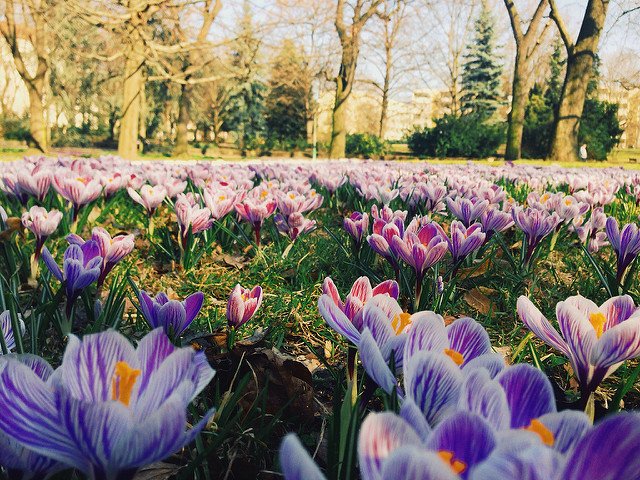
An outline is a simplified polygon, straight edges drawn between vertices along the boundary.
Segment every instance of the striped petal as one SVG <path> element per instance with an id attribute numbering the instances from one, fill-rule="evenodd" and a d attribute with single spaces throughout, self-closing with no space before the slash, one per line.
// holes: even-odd
<path id="1" fill-rule="evenodd" d="M 338 306 L 337 307 L 329 295 L 322 295 L 318 302 L 318 307 L 320 314 L 328 325 L 335 331 L 342 335 L 354 344 L 358 344 L 360 339 L 360 333 Z"/>
<path id="2" fill-rule="evenodd" d="M 449 348 L 462 354 L 464 361 L 463 366 L 469 361 L 481 355 L 486 354 L 491 352 L 491 343 L 487 332 L 479 323 L 468 317 L 456 320 L 446 328 L 450 346 Z"/>
<path id="3" fill-rule="evenodd" d="M 365 328 L 361 336 L 359 347 L 359 351 L 362 365 L 369 377 L 386 392 L 390 395 L 397 387 L 397 381 L 395 375 L 391 371 L 377 343 L 369 330 Z"/>
<path id="4" fill-rule="evenodd" d="M 591 422 L 586 414 L 582 411 L 566 410 L 561 412 L 545 414 L 538 419 L 553 435 L 554 441 L 553 448 L 565 456 L 570 453 L 586 432 L 590 430 L 591 426 Z"/>
<path id="5" fill-rule="evenodd" d="M 279 454 L 280 464 L 285 480 L 325 480 L 325 477 L 303 446 L 298 438 L 295 434 L 288 434 L 284 439 L 280 447 Z"/>
<path id="6" fill-rule="evenodd" d="M 502 387 L 499 382 L 492 380 L 489 371 L 482 369 L 476 369 L 468 374 L 465 379 L 458 402 L 458 408 L 462 410 L 472 412 L 486 419 L 491 426 L 497 430 L 509 429 L 511 421 L 511 415 L 505 391 Z"/>
<path id="7" fill-rule="evenodd" d="M 580 480 L 587 479 L 610 480 L 640 480 L 640 456 L 638 452 L 640 448 L 640 418 L 637 414 L 623 413 L 608 417 L 583 436 L 577 444 L 568 460 L 561 478 L 565 480 Z"/>
<path id="8" fill-rule="evenodd" d="M 384 463 L 381 475 L 382 480 L 455 480 L 459 478 L 445 462 L 436 454 L 417 447 L 402 447 L 393 452 Z"/>
<path id="9" fill-rule="evenodd" d="M 404 446 L 420 446 L 421 442 L 417 434 L 409 424 L 396 414 L 389 412 L 369 414 L 364 421 L 360 430 L 358 444 L 358 455 L 361 475 L 366 480 L 377 480 L 382 478 L 382 465 L 394 450 Z"/>
<path id="10" fill-rule="evenodd" d="M 407 361 L 416 354 L 421 351 L 429 351 L 442 352 L 449 347 L 449 342 L 446 329 L 443 318 L 439 315 L 432 312 L 419 312 L 413 316 L 412 326 L 408 334 L 403 355 L 404 361 Z"/>
<path id="11" fill-rule="evenodd" d="M 495 378 L 504 389 L 511 414 L 511 428 L 521 428 L 529 426 L 531 421 L 545 414 L 555 412 L 555 399 L 550 382 L 544 373 L 529 364 L 518 364 L 506 369 Z"/>
<path id="12" fill-rule="evenodd" d="M 559 302 L 556 307 L 556 314 L 560 328 L 569 348 L 571 363 L 581 384 L 585 386 L 589 378 L 591 352 L 596 341 L 596 333 L 587 316 L 583 311 L 575 307 L 576 302 L 569 303 L 565 302 Z M 582 308 L 586 307 L 582 304 Z"/>
<path id="13" fill-rule="evenodd" d="M 518 315 L 524 324 L 539 338 L 549 345 L 566 355 L 570 357 L 570 351 L 567 343 L 535 305 L 525 296 L 519 296 L 517 303 L 517 309 Z"/>
<path id="14" fill-rule="evenodd" d="M 404 364 L 404 375 L 405 393 L 407 397 L 412 399 L 422 411 L 430 425 L 434 425 L 446 415 L 457 403 L 463 380 L 462 373 L 455 363 L 446 355 L 432 352 L 420 351 Z"/>
<path id="15" fill-rule="evenodd" d="M 591 352 L 590 361 L 597 369 L 607 369 L 626 360 L 640 356 L 640 316 L 635 316 L 605 331 L 598 341 L 596 341 Z M 613 373 L 611 369 L 608 374 Z"/>

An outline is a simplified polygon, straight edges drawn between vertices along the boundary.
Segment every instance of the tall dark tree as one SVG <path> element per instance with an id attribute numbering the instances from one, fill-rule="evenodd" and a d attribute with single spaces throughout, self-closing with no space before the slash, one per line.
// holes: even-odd
<path id="1" fill-rule="evenodd" d="M 578 135 L 589 84 L 593 70 L 593 65 L 606 17 L 609 4 L 609 0 L 589 0 L 586 7 L 581 27 L 577 39 L 573 40 L 563 20 L 558 11 L 555 0 L 549 0 L 551 8 L 551 15 L 557 26 L 567 52 L 567 68 L 556 118 L 553 140 L 549 160 L 559 161 L 578 160 Z"/>
<path id="2" fill-rule="evenodd" d="M 487 6 L 484 2 L 479 16 L 475 23 L 475 33 L 473 41 L 468 47 L 463 65 L 462 80 L 462 88 L 463 94 L 461 100 L 463 114 L 475 113 L 484 118 L 490 118 L 500 105 L 500 89 L 502 65 L 496 52 L 495 22 Z"/>
<path id="3" fill-rule="evenodd" d="M 254 146 L 257 139 L 261 137 L 265 130 L 265 106 L 266 86 L 261 79 L 257 57 L 260 45 L 260 41 L 256 36 L 249 2 L 245 1 L 243 5 L 244 13 L 239 25 L 240 31 L 232 56 L 232 65 L 235 72 L 234 78 L 236 85 L 230 97 L 227 108 L 226 124 L 227 130 L 233 130 L 237 135 L 238 146 L 243 153 L 249 148 Z"/>
<path id="4" fill-rule="evenodd" d="M 273 61 L 270 78 L 268 83 L 269 91 L 266 100 L 266 125 L 268 134 L 271 139 L 283 142 L 299 142 L 306 138 L 307 123 L 310 115 L 311 89 L 311 74 L 303 52 L 292 40 L 286 39 L 283 43 L 279 53 Z"/>
<path id="5" fill-rule="evenodd" d="M 514 0 L 504 0 L 509 16 L 516 47 L 516 54 L 513 75 L 511 98 L 511 109 L 509 113 L 506 149 L 505 155 L 506 160 L 514 160 L 521 157 L 521 147 L 525 113 L 529 91 L 532 86 L 532 70 L 534 65 L 535 55 L 541 39 L 545 34 L 550 23 L 543 24 L 545 10 L 548 6 L 548 0 L 540 0 L 527 28 L 524 28 L 524 23 L 517 8 Z"/>

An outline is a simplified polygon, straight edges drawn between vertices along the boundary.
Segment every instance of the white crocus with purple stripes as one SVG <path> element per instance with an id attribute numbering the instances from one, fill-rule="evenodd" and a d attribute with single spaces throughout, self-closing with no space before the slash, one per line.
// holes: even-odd
<path id="1" fill-rule="evenodd" d="M 189 348 L 175 348 L 161 329 L 156 329 L 143 338 L 135 349 L 123 335 L 113 330 L 86 336 L 81 340 L 71 334 L 61 366 L 47 377 L 40 376 L 30 367 L 12 357 L 0 362 L 0 431 L 21 446 L 78 470 L 92 479 L 109 480 L 130 479 L 140 467 L 162 460 L 191 442 L 208 421 L 213 412 L 207 412 L 202 421 L 187 431 L 187 406 L 213 377 L 214 373 L 203 354 Z"/>

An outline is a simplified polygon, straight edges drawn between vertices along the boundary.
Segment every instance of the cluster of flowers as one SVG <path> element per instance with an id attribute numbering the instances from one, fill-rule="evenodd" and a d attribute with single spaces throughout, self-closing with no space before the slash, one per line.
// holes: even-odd
<path id="1" fill-rule="evenodd" d="M 527 364 L 507 366 L 502 356 L 493 352 L 488 335 L 482 326 L 471 318 L 459 318 L 446 327 L 442 317 L 432 312 L 404 313 L 396 301 L 398 286 L 390 280 L 372 289 L 367 277 L 361 277 L 343 302 L 330 278 L 325 281 L 325 294 L 319 299 L 319 309 L 327 324 L 355 345 L 369 378 L 389 394 L 398 396 L 400 412 L 369 413 L 361 426 L 358 444 L 359 467 L 363 479 L 556 479 L 607 479 L 638 478 L 640 460 L 635 453 L 640 446 L 640 417 L 630 413 L 612 415 L 593 426 L 585 412 L 571 410 L 557 411 L 552 385 L 543 372 Z M 626 359 L 640 356 L 640 313 L 629 297 L 612 298 L 600 307 L 578 295 L 558 304 L 558 318 L 564 337 L 559 335 L 527 298 L 521 297 L 518 307 L 521 318 L 534 333 L 569 357 L 587 395 Z M 295 436 L 290 435 L 283 441 L 280 458 L 286 480 L 325 478 Z M 615 440 L 621 440 L 615 448 L 601 449 Z M 401 372 L 402 383 L 396 379 Z"/>

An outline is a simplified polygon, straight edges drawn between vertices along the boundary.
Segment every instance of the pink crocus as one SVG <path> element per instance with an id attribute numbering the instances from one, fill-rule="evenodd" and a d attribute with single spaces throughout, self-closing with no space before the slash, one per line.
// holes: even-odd
<path id="1" fill-rule="evenodd" d="M 450 228 L 451 239 L 448 239 L 449 249 L 455 262 L 461 261 L 471 253 L 477 250 L 483 245 L 486 236 L 480 223 L 475 223 L 467 228 L 460 221 L 452 221 Z"/>
<path id="2" fill-rule="evenodd" d="M 399 293 L 399 286 L 397 282 L 393 280 L 387 280 L 382 282 L 373 288 L 368 277 L 362 276 L 357 279 L 352 286 L 350 291 L 343 301 L 334 282 L 330 277 L 326 277 L 323 283 L 322 290 L 323 294 L 319 303 L 320 312 L 324 319 L 332 316 L 328 313 L 333 308 L 331 304 L 339 309 L 355 327 L 359 332 L 362 328 L 362 310 L 367 301 L 371 298 L 378 295 L 387 295 L 397 300 Z M 357 343 L 353 339 L 346 336 L 349 339 Z"/>
<path id="3" fill-rule="evenodd" d="M 251 319 L 255 314 L 261 304 L 263 296 L 263 292 L 261 286 L 256 286 L 250 290 L 243 287 L 238 283 L 231 293 L 227 303 L 226 314 L 228 325 L 233 329 L 237 329 Z"/>
<path id="4" fill-rule="evenodd" d="M 175 210 L 179 226 L 181 244 L 183 248 L 187 248 L 187 239 L 190 231 L 194 235 L 210 228 L 213 223 L 211 216 L 211 211 L 207 208 L 202 208 L 198 202 L 196 197 L 191 194 L 179 194 L 175 204 Z"/>
<path id="5" fill-rule="evenodd" d="M 18 170 L 16 177 L 17 186 L 23 191 L 35 197 L 40 202 L 42 202 L 46 196 L 50 188 L 52 177 L 51 171 L 39 164 L 32 169 L 26 168 Z"/>
<path id="6" fill-rule="evenodd" d="M 83 176 L 76 176 L 75 173 L 56 173 L 53 179 L 54 187 L 59 194 L 65 199 L 71 202 L 73 206 L 73 222 L 76 222 L 80 207 L 93 201 L 99 197 L 102 192 L 102 184 L 98 180 Z"/>
<path id="7" fill-rule="evenodd" d="M 368 234 L 369 222 L 369 217 L 367 213 L 353 212 L 349 217 L 345 217 L 343 221 L 343 227 L 348 234 L 354 239 L 357 248 L 361 245 L 364 235 Z"/>
<path id="8" fill-rule="evenodd" d="M 322 205 L 323 197 L 312 190 L 308 195 L 308 196 L 295 191 L 286 192 L 279 192 L 276 198 L 278 211 L 284 216 L 288 216 L 294 213 L 303 213 L 317 209 Z"/>
<path id="9" fill-rule="evenodd" d="M 55 210 L 48 212 L 45 208 L 37 206 L 32 206 L 29 211 L 23 213 L 21 218 L 23 226 L 31 231 L 36 237 L 36 245 L 34 255 L 36 261 L 39 259 L 40 253 L 45 241 L 57 228 L 62 218 L 62 212 Z"/>
<path id="10" fill-rule="evenodd" d="M 167 191 L 165 187 L 161 185 L 152 186 L 145 183 L 140 189 L 139 193 L 131 187 L 127 188 L 127 192 L 133 200 L 143 206 L 146 210 L 149 217 L 151 217 L 157 208 L 164 200 L 167 195 Z"/>
<path id="11" fill-rule="evenodd" d="M 235 205 L 235 209 L 240 217 L 252 225 L 254 231 L 256 244 L 259 249 L 260 246 L 260 234 L 262 225 L 265 219 L 271 216 L 276 209 L 277 204 L 275 199 L 267 199 L 263 201 L 246 198 L 244 201 Z"/>
<path id="12" fill-rule="evenodd" d="M 216 190 L 206 189 L 203 192 L 203 199 L 205 204 L 210 211 L 214 220 L 219 220 L 229 213 L 233 208 L 238 199 L 238 194 L 229 188 L 223 189 L 221 188 Z"/>
<path id="13" fill-rule="evenodd" d="M 316 221 L 304 217 L 302 213 L 295 212 L 285 217 L 285 216 L 279 213 L 275 215 L 274 220 L 278 231 L 288 236 L 291 241 L 295 241 L 301 234 L 307 233 L 315 229 Z"/>

